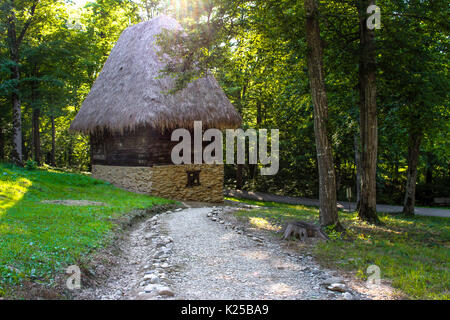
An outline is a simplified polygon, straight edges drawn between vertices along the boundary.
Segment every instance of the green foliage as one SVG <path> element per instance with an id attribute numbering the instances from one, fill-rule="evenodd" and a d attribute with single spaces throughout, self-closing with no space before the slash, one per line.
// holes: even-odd
<path id="1" fill-rule="evenodd" d="M 249 165 L 243 166 L 244 189 L 318 198 L 318 181 L 311 100 L 305 58 L 306 54 L 303 5 L 301 1 L 258 1 L 251 3 L 228 0 L 209 1 L 206 7 L 193 13 L 185 12 L 179 18 L 185 28 L 185 33 L 165 34 L 160 38 L 161 51 L 175 58 L 164 71 L 177 79 L 175 90 L 183 88 L 188 82 L 201 76 L 208 70 L 218 78 L 227 95 L 242 115 L 245 128 L 276 128 L 280 130 L 280 171 L 275 177 L 258 175 L 256 166 Z M 376 31 L 377 51 L 377 81 L 379 137 L 377 188 L 380 203 L 401 204 L 404 198 L 408 149 L 408 136 L 420 129 L 425 133 L 420 154 L 429 154 L 419 158 L 418 184 L 431 183 L 437 185 L 448 179 L 450 150 L 448 133 L 450 124 L 447 105 L 449 88 L 448 67 L 448 29 L 443 0 L 432 4 L 421 1 L 402 2 L 386 0 L 378 4 L 382 10 L 382 28 Z M 359 134 L 358 86 L 359 22 L 356 2 L 320 1 L 321 21 L 321 34 L 324 44 L 324 61 L 330 117 L 329 122 L 337 180 L 338 198 L 344 201 L 346 188 L 351 187 L 355 196 L 355 151 L 354 136 Z M 232 188 L 236 186 L 236 166 L 226 166 L 226 185 Z M 430 204 L 429 200 L 418 194 L 418 204 Z M 443 189 L 439 195 L 445 196 Z"/>
<path id="2" fill-rule="evenodd" d="M 34 170 L 38 168 L 38 165 L 36 161 L 32 160 L 28 160 L 25 164 L 25 169 L 30 170 Z"/>
<path id="3" fill-rule="evenodd" d="M 281 0 L 259 0 L 253 1 L 217 0 L 210 1 L 184 0 L 173 2 L 146 0 L 91 0 L 82 8 L 70 7 L 66 0 L 40 0 L 21 45 L 19 64 L 11 59 L 7 29 L 12 12 L 18 31 L 26 25 L 34 1 L 0 1 L 0 160 L 7 162 L 12 148 L 11 93 L 18 93 L 22 101 L 22 126 L 24 155 L 27 171 L 2 164 L 2 210 L 7 213 L 0 220 L 8 236 L 11 253 L 4 249 L 0 253 L 19 263 L 17 270 L 9 264 L 1 264 L 0 275 L 12 283 L 28 277 L 44 278 L 55 269 L 51 261 L 73 261 L 86 247 L 98 245 L 85 222 L 101 234 L 109 229 L 104 218 L 113 212 L 121 212 L 145 201 L 83 176 L 35 170 L 33 143 L 33 111 L 39 110 L 41 164 L 50 164 L 54 153 L 57 167 L 78 171 L 90 170 L 89 137 L 67 130 L 121 33 L 128 25 L 152 18 L 162 11 L 178 19 L 185 28 L 186 34 L 164 34 L 160 41 L 162 51 L 180 60 L 169 65 L 165 72 L 177 78 L 175 90 L 183 88 L 188 82 L 209 72 L 214 75 L 244 120 L 243 128 L 280 129 L 280 172 L 275 176 L 260 176 L 256 165 L 243 165 L 242 172 L 244 189 L 318 198 L 318 181 L 312 105 L 307 74 L 303 1 Z M 376 30 L 377 57 L 378 153 L 377 196 L 380 203 L 402 204 L 405 190 L 409 135 L 423 134 L 418 169 L 417 203 L 431 206 L 434 197 L 448 196 L 450 165 L 450 126 L 448 56 L 448 3 L 444 1 L 406 1 L 378 0 L 382 18 L 381 30 Z M 329 107 L 329 120 L 339 199 L 346 200 L 345 189 L 350 186 L 355 200 L 355 156 L 354 137 L 359 132 L 358 95 L 359 21 L 355 1 L 329 1 L 319 0 L 321 36 L 323 40 L 325 77 Z M 403 217 L 382 216 L 390 229 L 393 223 L 401 223 L 398 233 L 361 232 L 357 224 L 346 232 L 356 238 L 354 247 L 345 245 L 340 234 L 329 232 L 335 241 L 319 250 L 339 259 L 359 249 L 364 255 L 358 270 L 364 275 L 365 262 L 388 261 L 387 274 L 413 297 L 436 297 L 426 289 L 427 283 L 439 292 L 438 278 L 447 281 L 435 267 L 416 263 L 428 255 L 438 269 L 448 245 L 426 251 L 422 231 L 411 234 Z M 315 221 L 317 209 L 264 204 L 270 208 L 251 212 L 261 219 L 305 218 Z M 74 213 L 71 208 L 42 204 L 39 199 L 76 197 L 101 199 L 114 209 L 80 208 Z M 79 245 L 73 243 L 73 229 L 65 239 L 63 223 L 79 221 L 82 234 Z M 225 168 L 227 187 L 236 187 L 236 167 L 228 164 Z M 21 80 L 11 79 L 12 67 L 20 66 Z M 49 229 L 39 234 L 41 217 Z M 340 216 L 351 225 L 353 217 L 341 212 Z M 391 234 L 397 247 L 389 252 Z M 58 244 L 51 243 L 50 232 L 54 232 Z M 73 249 L 74 255 L 65 253 L 60 247 Z M 372 239 L 378 239 L 376 248 L 370 248 Z M 411 246 L 400 237 L 404 232 Z M 447 232 L 437 232 L 446 240 Z M 14 246 L 13 234 L 20 245 Z M 411 268 L 405 265 L 411 256 Z M 423 218 L 431 225 L 432 219 Z"/>
<path id="4" fill-rule="evenodd" d="M 63 273 L 66 266 L 84 261 L 86 255 L 108 244 L 115 226 L 114 220 L 136 209 L 146 209 L 156 205 L 170 203 L 172 201 L 127 192 L 84 175 L 58 172 L 53 170 L 28 170 L 1 164 L 0 170 L 0 295 L 26 280 L 51 283 L 55 275 Z M 45 200 L 66 200 L 87 200 L 105 203 L 105 206 L 69 206 L 57 204 L 44 203 Z"/>
<path id="5" fill-rule="evenodd" d="M 55 152 L 56 166 L 75 168 L 82 171 L 86 171 L 90 162 L 88 137 L 68 132 L 69 126 L 89 91 L 119 35 L 128 25 L 139 22 L 139 8 L 133 1 L 111 0 L 90 1 L 85 8 L 74 8 L 64 1 L 40 0 L 36 8 L 35 17 L 31 22 L 21 45 L 20 67 L 21 75 L 19 86 L 22 103 L 22 125 L 24 153 L 25 160 L 36 159 L 32 145 L 32 110 L 40 109 L 40 120 L 39 118 L 41 150 L 40 155 L 43 162 L 49 164 L 51 160 L 51 152 Z M 31 5 L 35 1 L 1 1 L 4 9 L 0 15 L 0 128 L 0 159 L 8 160 L 12 134 L 10 98 L 12 92 L 16 90 L 16 82 L 9 79 L 11 75 L 10 68 L 15 65 L 10 59 L 7 47 L 9 41 L 6 32 L 8 25 L 8 13 L 12 8 L 16 14 L 16 25 L 19 31 L 25 25 Z M 55 150 L 52 145 L 51 118 L 55 119 Z"/>
<path id="6" fill-rule="evenodd" d="M 242 170 L 244 189 L 318 198 L 318 182 L 313 120 L 305 57 L 306 53 L 303 6 L 301 1 L 264 1 L 246 2 L 231 0 L 164 2 L 160 1 L 98 0 L 88 2 L 84 8 L 70 7 L 62 1 L 41 1 L 36 10 L 37 17 L 30 26 L 22 44 L 20 64 L 22 76 L 20 83 L 25 160 L 34 159 L 32 147 L 32 111 L 40 109 L 41 162 L 51 163 L 51 152 L 55 152 L 56 166 L 84 171 L 90 168 L 89 142 L 86 136 L 69 132 L 68 128 L 95 80 L 120 34 L 127 26 L 156 16 L 160 11 L 177 18 L 186 30 L 185 34 L 163 34 L 160 41 L 162 52 L 182 59 L 168 65 L 165 73 L 178 78 L 174 90 L 178 90 L 194 79 L 210 71 L 218 79 L 228 97 L 242 115 L 244 128 L 275 128 L 280 130 L 280 170 L 277 176 L 259 176 L 257 166 L 245 165 Z M 445 190 L 435 186 L 447 185 L 450 159 L 448 92 L 448 25 L 444 1 L 431 2 L 415 1 L 403 2 L 384 0 L 378 3 L 382 11 L 382 28 L 376 31 L 377 51 L 377 81 L 379 137 L 377 189 L 380 203 L 401 204 L 404 196 L 408 150 L 408 136 L 419 129 L 424 135 L 418 169 L 418 191 L 433 186 L 433 194 L 445 196 Z M 329 122 L 337 180 L 338 198 L 344 201 L 346 187 L 352 187 L 355 196 L 354 136 L 358 134 L 358 18 L 355 2 L 320 1 L 321 33 L 324 44 L 324 61 L 329 107 Z M 12 63 L 7 48 L 6 15 L 0 15 L 0 28 L 0 158 L 8 160 L 12 134 L 10 96 L 15 87 L 15 80 L 10 80 Z M 23 26 L 31 2 L 16 2 L 18 28 Z M 236 166 L 226 166 L 226 185 L 233 188 L 236 183 Z M 417 192 L 417 202 L 422 205 L 432 205 L 427 192 Z M 51 118 L 55 119 L 55 148 L 53 151 Z"/>

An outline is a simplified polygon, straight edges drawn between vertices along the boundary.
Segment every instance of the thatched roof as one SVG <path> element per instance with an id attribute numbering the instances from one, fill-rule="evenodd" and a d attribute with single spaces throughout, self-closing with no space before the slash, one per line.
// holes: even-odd
<path id="1" fill-rule="evenodd" d="M 194 121 L 202 121 L 204 127 L 223 129 L 228 128 L 235 128 L 241 125 L 241 118 L 222 90 L 214 77 L 210 76 L 193 81 L 184 89 L 173 94 L 168 93 L 173 87 L 174 80 L 169 77 L 161 78 L 161 70 L 165 65 L 157 55 L 156 36 L 165 29 L 172 30 L 182 30 L 177 21 L 167 16 L 160 16 L 150 21 L 139 23 L 124 30 L 109 56 L 103 68 L 81 108 L 71 125 L 71 129 L 87 133 L 105 129 L 113 131 L 122 131 L 146 124 L 158 129 L 191 128 Z"/>

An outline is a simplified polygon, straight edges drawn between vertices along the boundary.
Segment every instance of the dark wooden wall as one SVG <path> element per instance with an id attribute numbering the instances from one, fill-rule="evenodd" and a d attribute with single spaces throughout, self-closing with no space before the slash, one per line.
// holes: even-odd
<path id="1" fill-rule="evenodd" d="M 91 153 L 91 165 L 98 165 L 125 166 L 148 166 L 173 164 L 171 160 L 171 154 L 172 148 L 179 142 L 172 142 L 171 139 L 172 130 L 163 133 L 150 127 L 140 127 L 133 130 L 122 133 L 124 134 L 105 132 L 90 135 Z M 210 143 L 211 142 L 203 142 L 203 148 Z M 191 147 L 192 151 L 191 158 L 193 160 L 193 145 Z M 191 132 L 191 138 L 193 142 L 193 132 Z"/>
<path id="2" fill-rule="evenodd" d="M 131 131 L 127 131 L 122 134 L 105 132 L 91 135 L 91 160 L 93 165 L 137 166 L 151 166 L 157 164 L 172 164 L 171 157 L 171 150 L 178 142 L 171 142 L 171 132 L 162 133 L 149 127 L 140 127 Z"/>

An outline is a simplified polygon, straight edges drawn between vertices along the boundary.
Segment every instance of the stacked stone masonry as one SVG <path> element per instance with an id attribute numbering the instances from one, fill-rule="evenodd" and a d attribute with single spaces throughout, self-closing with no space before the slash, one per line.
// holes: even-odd
<path id="1" fill-rule="evenodd" d="M 224 176 L 223 169 L 223 165 L 216 164 L 212 165 L 203 164 L 199 165 L 165 165 L 149 167 L 135 167 L 92 165 L 92 176 L 97 179 L 109 182 L 118 187 L 134 192 L 148 194 L 171 199 L 217 203 L 223 202 L 223 182 Z M 187 187 L 187 171 L 200 171 L 200 186 Z"/>

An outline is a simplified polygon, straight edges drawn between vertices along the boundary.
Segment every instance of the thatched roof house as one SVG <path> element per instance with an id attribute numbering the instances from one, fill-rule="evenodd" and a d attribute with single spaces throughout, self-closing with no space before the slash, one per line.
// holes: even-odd
<path id="1" fill-rule="evenodd" d="M 212 75 L 192 82 L 184 89 L 173 94 L 167 93 L 173 88 L 174 80 L 169 77 L 161 77 L 161 71 L 165 65 L 158 55 L 158 48 L 155 43 L 156 36 L 164 30 L 182 30 L 177 21 L 167 16 L 161 16 L 152 20 L 129 27 L 122 33 L 117 43 L 112 50 L 103 68 L 81 108 L 71 125 L 71 129 L 90 134 L 91 142 L 91 155 L 93 176 L 134 191 L 180 199 L 218 202 L 222 200 L 223 176 L 223 165 L 173 165 L 170 158 L 171 149 L 176 143 L 170 141 L 171 131 L 177 128 L 192 128 L 194 121 L 202 121 L 204 128 L 214 128 L 223 129 L 240 127 L 241 118 Z"/>
<path id="2" fill-rule="evenodd" d="M 167 16 L 161 16 L 152 20 L 129 27 L 122 33 L 117 43 L 112 50 L 102 70 L 72 124 L 70 129 L 91 133 L 98 129 L 108 129 L 112 131 L 122 131 L 128 129 L 133 129 L 140 125 L 149 125 L 154 128 L 167 129 L 192 126 L 194 120 L 202 120 L 205 127 L 221 129 L 239 127 L 241 122 L 241 118 L 222 90 L 213 76 L 199 79 L 189 84 L 187 88 L 175 94 L 166 94 L 169 90 L 173 89 L 173 79 L 168 77 L 160 78 L 160 71 L 165 65 L 157 55 L 156 36 L 165 29 L 172 30 L 178 30 L 182 28 L 177 21 Z"/>

